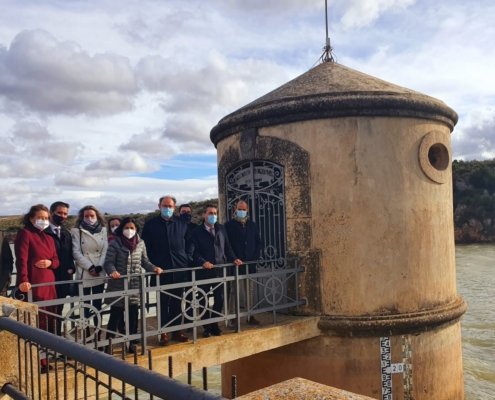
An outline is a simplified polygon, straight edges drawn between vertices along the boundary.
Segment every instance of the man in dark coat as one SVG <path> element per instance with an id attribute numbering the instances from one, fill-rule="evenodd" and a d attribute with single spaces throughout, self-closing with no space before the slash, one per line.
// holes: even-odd
<path id="1" fill-rule="evenodd" d="M 241 265 L 242 261 L 238 258 L 231 248 L 225 227 L 217 222 L 217 207 L 213 205 L 206 205 L 203 213 L 204 223 L 195 229 L 192 233 L 195 242 L 194 259 L 196 265 L 202 265 L 205 269 L 197 271 L 196 277 L 200 280 L 216 278 L 223 275 L 222 268 L 217 268 L 213 269 L 213 265 L 218 264 L 223 264 L 227 262 L 233 263 L 237 266 Z M 212 285 L 208 284 L 201 285 L 198 287 L 206 293 L 210 292 L 211 286 L 216 287 L 212 290 L 213 294 L 214 302 L 212 317 L 220 316 L 223 306 L 223 287 L 217 283 Z M 213 323 L 204 326 L 203 337 L 210 337 L 211 335 L 220 336 L 222 333 L 217 323 Z M 208 296 L 200 296 L 201 309 L 207 308 L 207 300 Z M 201 319 L 206 319 L 210 318 L 208 310 Z"/>
<path id="2" fill-rule="evenodd" d="M 245 262 L 250 261 L 255 261 L 260 259 L 262 244 L 257 225 L 253 221 L 248 218 L 248 206 L 245 201 L 241 200 L 237 203 L 232 219 L 224 224 L 234 253 Z M 252 279 L 247 279 L 244 286 L 240 288 L 244 293 L 244 302 L 247 311 L 254 306 L 253 285 Z M 235 301 L 236 294 L 235 289 L 235 285 L 231 285 L 229 304 L 229 313 L 234 313 Z M 253 316 L 249 316 L 247 322 L 252 325 L 258 325 L 261 323 Z M 256 273 L 256 264 L 250 264 L 248 269 L 250 274 Z M 246 274 L 246 266 L 239 267 L 239 274 Z"/>
<path id="3" fill-rule="evenodd" d="M 12 280 L 13 267 L 14 263 L 12 252 L 10 245 L 10 241 L 8 236 L 5 236 L 2 242 L 1 248 L 0 267 L 0 296 L 7 297 L 7 291 L 11 284 Z"/>
<path id="4" fill-rule="evenodd" d="M 183 219 L 187 224 L 189 232 L 190 234 L 196 227 L 200 226 L 198 224 L 191 222 L 192 216 L 192 209 L 190 205 L 188 204 L 181 204 L 178 211 L 179 213 L 179 217 Z"/>
<path id="5" fill-rule="evenodd" d="M 43 231 L 53 238 L 60 264 L 58 268 L 54 270 L 55 281 L 59 282 L 72 280 L 75 269 L 72 250 L 72 241 L 70 232 L 62 226 L 66 222 L 69 211 L 69 204 L 59 201 L 57 201 L 50 206 L 50 226 Z M 70 284 L 65 284 L 61 285 L 56 285 L 57 298 L 61 299 L 70 296 Z M 56 319 L 57 334 L 61 335 L 62 331 L 62 317 Z M 57 314 L 62 316 L 64 304 L 57 305 Z"/>
<path id="6" fill-rule="evenodd" d="M 167 270 L 183 268 L 187 268 L 191 264 L 194 248 L 194 243 L 188 231 L 187 223 L 182 219 L 173 215 L 176 207 L 176 199 L 171 196 L 163 196 L 159 201 L 160 215 L 147 221 L 144 226 L 141 237 L 145 242 L 149 260 L 164 271 L 159 278 L 161 285 L 184 282 L 188 281 L 188 271 L 182 272 L 166 273 Z M 181 325 L 181 302 L 183 289 L 170 289 L 170 294 L 160 293 L 160 315 L 162 326 L 167 325 L 172 326 Z M 172 334 L 172 339 L 182 342 L 187 342 L 188 338 L 179 330 Z M 159 345 L 165 346 L 169 344 L 168 334 L 161 334 Z"/>

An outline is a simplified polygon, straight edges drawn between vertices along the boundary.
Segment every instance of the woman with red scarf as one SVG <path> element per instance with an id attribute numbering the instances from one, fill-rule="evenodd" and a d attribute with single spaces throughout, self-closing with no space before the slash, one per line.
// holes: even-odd
<path id="1" fill-rule="evenodd" d="M 147 255 L 145 245 L 137 233 L 136 221 L 130 217 L 125 217 L 115 232 L 115 239 L 109 244 L 106 255 L 104 266 L 105 271 L 112 279 L 108 281 L 106 292 L 124 291 L 124 280 L 121 275 L 128 275 L 128 289 L 139 289 L 141 285 L 139 276 L 132 277 L 132 275 L 138 275 L 142 273 L 142 267 L 148 272 L 155 272 L 160 275 L 162 270 L 150 262 Z M 105 303 L 111 306 L 110 311 L 110 318 L 107 327 L 107 339 L 115 337 L 115 334 L 120 322 L 124 319 L 124 313 L 125 301 L 124 297 L 115 297 L 113 298 L 105 298 Z M 138 320 L 138 311 L 140 303 L 140 294 L 128 295 L 129 335 L 137 334 Z M 134 347 L 138 340 L 132 340 L 129 346 L 129 352 L 134 352 Z"/>
<path id="2" fill-rule="evenodd" d="M 59 266 L 59 261 L 53 239 L 43 231 L 49 226 L 49 209 L 40 203 L 31 207 L 29 211 L 23 218 L 24 229 L 22 229 L 17 233 L 14 245 L 16 260 L 17 280 L 16 284 L 21 292 L 27 293 L 32 289 L 34 302 L 58 299 L 54 284 L 32 288 L 33 285 L 44 283 L 51 283 L 55 282 L 55 276 L 53 270 Z M 39 328 L 53 332 L 55 317 L 57 310 L 57 306 L 47 306 L 38 308 L 41 312 L 39 316 Z M 44 358 L 41 362 L 41 372 L 45 374 L 48 370 L 47 362 Z M 48 316 L 49 326 L 45 325 Z"/>

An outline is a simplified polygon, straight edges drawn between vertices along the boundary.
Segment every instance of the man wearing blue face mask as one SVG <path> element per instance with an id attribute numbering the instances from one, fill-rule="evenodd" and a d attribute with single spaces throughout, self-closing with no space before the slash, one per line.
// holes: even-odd
<path id="1" fill-rule="evenodd" d="M 242 258 L 243 262 L 252 261 L 256 261 L 260 259 L 262 244 L 259 232 L 256 223 L 248 218 L 248 205 L 244 200 L 239 200 L 234 210 L 233 219 L 225 223 L 225 228 L 228 234 L 229 240 L 235 254 Z M 248 312 L 254 305 L 253 288 L 254 284 L 252 279 L 241 281 L 240 293 L 244 292 L 244 306 Z M 229 314 L 235 313 L 235 300 L 236 294 L 235 289 L 235 285 L 231 285 L 229 301 Z M 253 316 L 248 316 L 247 322 L 252 325 L 258 325 L 261 323 Z M 256 273 L 256 264 L 250 264 L 248 268 L 249 275 Z M 241 266 L 238 271 L 240 275 L 246 274 L 246 266 Z M 234 328 L 234 324 L 230 324 L 230 328 Z"/>
<path id="2" fill-rule="evenodd" d="M 177 200 L 172 196 L 163 196 L 159 200 L 160 215 L 147 221 L 144 226 L 141 237 L 145 243 L 149 259 L 155 265 L 165 271 L 159 277 L 160 285 L 185 282 L 189 280 L 187 271 L 181 272 L 166 273 L 165 270 L 187 268 L 192 261 L 194 243 L 190 235 L 186 221 L 174 215 Z M 180 324 L 182 319 L 181 302 L 183 288 L 166 290 L 169 294 L 161 292 L 160 297 L 160 317 L 162 326 L 175 326 Z M 188 338 L 179 330 L 172 333 L 172 339 L 181 342 L 187 342 Z M 160 337 L 159 345 L 165 346 L 169 344 L 168 334 L 164 333 Z"/>
<path id="3" fill-rule="evenodd" d="M 196 271 L 197 280 L 212 279 L 223 276 L 223 272 L 222 268 L 212 268 L 216 264 L 233 263 L 238 266 L 242 264 L 233 251 L 230 244 L 225 227 L 217 222 L 217 207 L 214 205 L 206 205 L 203 213 L 204 224 L 196 228 L 192 233 L 195 244 L 194 253 L 194 261 L 196 265 L 203 265 L 203 270 Z M 224 289 L 222 284 L 215 283 L 201 285 L 198 287 L 208 294 L 213 294 L 214 302 L 211 314 L 211 318 L 220 317 L 223 306 L 223 295 Z M 223 335 L 217 323 L 213 323 L 204 326 L 203 337 L 218 336 Z M 200 313 L 207 305 L 207 298 L 201 295 L 200 302 Z M 210 318 L 210 312 L 206 311 L 201 319 L 206 319 Z"/>

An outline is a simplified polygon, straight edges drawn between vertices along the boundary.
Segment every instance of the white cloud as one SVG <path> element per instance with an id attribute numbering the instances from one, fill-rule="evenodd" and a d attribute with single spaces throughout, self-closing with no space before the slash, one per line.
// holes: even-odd
<path id="1" fill-rule="evenodd" d="M 483 158 L 495 158 L 495 107 L 490 109 L 478 110 L 467 118 L 470 123 L 467 127 L 458 131 L 452 138 L 452 145 L 454 154 L 454 158 L 469 160 Z"/>
<path id="2" fill-rule="evenodd" d="M 143 133 L 132 135 L 129 141 L 120 145 L 118 149 L 126 151 L 133 151 L 139 153 L 140 155 L 151 156 L 162 159 L 167 158 L 175 154 L 176 150 L 173 145 L 169 143 L 161 137 L 163 133 L 159 130 L 154 130 L 147 129 Z"/>
<path id="3" fill-rule="evenodd" d="M 24 109 L 45 114 L 85 114 L 98 116 L 132 110 L 133 98 L 139 91 L 134 72 L 127 58 L 111 53 L 90 55 L 74 42 L 60 42 L 48 32 L 40 30 L 21 31 L 14 39 L 9 48 L 0 48 L 0 96 Z"/>
<path id="4" fill-rule="evenodd" d="M 341 0 L 336 2 L 336 6 L 343 9 L 343 14 L 341 18 L 341 22 L 344 28 L 360 28 L 368 26 L 373 23 L 383 14 L 391 10 L 401 9 L 402 10 L 414 4 L 416 0 L 375 0 L 371 1 L 367 0 Z"/>
<path id="5" fill-rule="evenodd" d="M 200 67 L 183 65 L 178 65 L 174 59 L 166 59 L 160 56 L 151 56 L 143 58 L 137 65 L 138 74 L 147 90 L 158 92 L 163 92 L 167 97 L 160 105 L 168 116 L 164 129 L 164 136 L 180 143 L 196 142 L 201 145 L 209 144 L 209 132 L 221 117 L 246 104 L 287 80 L 287 75 L 284 70 L 272 62 L 252 59 L 230 62 L 222 55 L 212 50 L 206 64 Z"/>
<path id="6" fill-rule="evenodd" d="M 87 165 L 85 169 L 87 171 L 97 170 L 112 171 L 125 171 L 143 173 L 159 170 L 159 165 L 149 162 L 139 155 L 135 154 L 124 153 L 119 155 L 111 156 L 93 162 Z"/>

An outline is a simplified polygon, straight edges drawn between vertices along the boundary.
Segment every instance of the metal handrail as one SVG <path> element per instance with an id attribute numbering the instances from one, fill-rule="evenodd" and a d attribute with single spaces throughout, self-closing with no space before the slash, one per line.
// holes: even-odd
<path id="1" fill-rule="evenodd" d="M 207 279 L 196 279 L 197 272 L 205 267 L 182 268 L 164 271 L 165 273 L 191 271 L 190 281 L 176 283 L 160 284 L 157 279 L 156 284 L 150 286 L 147 281 L 148 276 L 158 276 L 154 273 L 145 273 L 119 276 L 123 281 L 123 290 L 84 295 L 83 287 L 86 280 L 77 280 L 36 284 L 32 288 L 65 284 L 77 285 L 77 293 L 70 297 L 33 302 L 33 290 L 23 294 L 23 298 L 38 305 L 40 309 L 40 319 L 53 318 L 61 319 L 69 330 L 65 333 L 73 340 L 72 331 L 78 327 L 91 327 L 98 331 L 107 333 L 105 340 L 98 335 L 98 346 L 109 346 L 108 333 L 113 337 L 113 344 L 141 339 L 141 350 L 144 355 L 147 349 L 146 338 L 183 329 L 193 328 L 193 344 L 197 341 L 198 333 L 197 328 L 207 324 L 231 321 L 237 333 L 241 331 L 241 318 L 248 318 L 259 313 L 272 312 L 273 323 L 276 323 L 276 313 L 281 310 L 305 305 L 305 300 L 298 299 L 298 273 L 305 271 L 305 266 L 298 267 L 298 261 L 303 257 L 293 257 L 273 260 L 260 260 L 244 263 L 244 265 L 255 264 L 263 264 L 267 266 L 250 275 L 248 267 L 243 275 L 239 275 L 239 268 L 233 268 L 233 264 L 217 264 L 214 268 L 223 270 L 221 276 Z M 124 300 L 124 330 L 109 330 L 108 326 L 104 326 L 103 317 L 108 314 L 111 306 L 118 300 Z M 183 306 L 180 313 L 171 320 L 162 321 L 160 300 L 161 296 L 170 296 L 180 300 Z M 131 333 L 128 321 L 130 295 L 139 297 L 141 317 L 140 322 L 140 332 Z M 241 285 L 252 281 L 260 294 L 254 305 L 249 303 L 241 310 L 239 291 Z M 214 289 L 223 290 L 224 306 L 223 311 L 217 312 L 208 305 L 208 298 Z M 40 308 L 69 305 L 71 309 L 64 315 L 55 314 L 49 310 Z M 147 327 L 147 315 L 151 307 L 156 308 L 156 326 Z M 229 308 L 228 303 L 229 285 L 234 285 L 236 296 L 234 297 L 235 311 Z M 93 308 L 88 302 L 105 299 L 105 305 L 100 309 Z M 283 290 L 293 278 L 295 282 L 293 286 L 294 292 L 287 293 Z M 131 280 L 140 279 L 139 287 L 129 288 Z M 113 278 L 106 276 L 97 278 L 103 282 Z M 156 297 L 156 302 L 150 303 L 150 297 L 153 293 Z M 232 274 L 228 274 L 227 268 L 232 268 Z M 183 295 L 176 294 L 179 290 Z"/>
<path id="2" fill-rule="evenodd" d="M 224 398 L 183 383 L 160 374 L 93 349 L 88 348 L 77 343 L 7 317 L 1 316 L 0 321 L 0 330 L 5 330 L 16 335 L 21 338 L 40 345 L 55 352 L 71 358 L 76 361 L 131 385 L 155 396 L 177 400 L 220 400 Z"/>

